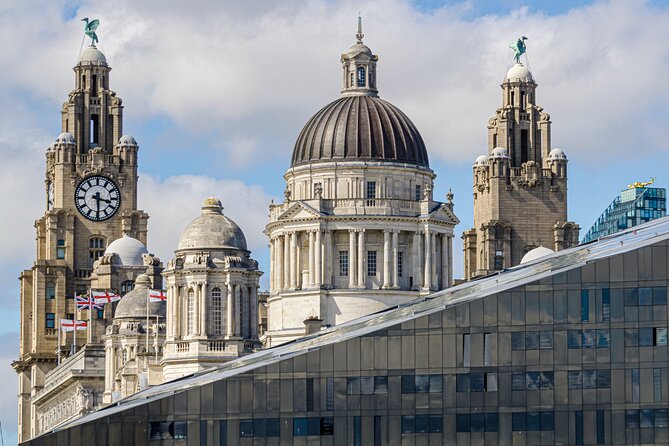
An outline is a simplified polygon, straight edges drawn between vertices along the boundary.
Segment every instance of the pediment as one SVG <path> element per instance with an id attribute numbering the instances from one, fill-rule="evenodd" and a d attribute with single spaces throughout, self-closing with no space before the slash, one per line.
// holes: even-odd
<path id="1" fill-rule="evenodd" d="M 317 218 L 323 216 L 322 212 L 319 212 L 310 206 L 300 201 L 296 201 L 278 217 L 278 220 L 310 219 Z"/>
<path id="2" fill-rule="evenodd" d="M 435 207 L 429 214 L 428 212 L 427 218 L 431 220 L 435 220 L 449 224 L 454 226 L 460 223 L 460 221 L 455 215 L 450 207 L 446 203 L 442 203 Z"/>

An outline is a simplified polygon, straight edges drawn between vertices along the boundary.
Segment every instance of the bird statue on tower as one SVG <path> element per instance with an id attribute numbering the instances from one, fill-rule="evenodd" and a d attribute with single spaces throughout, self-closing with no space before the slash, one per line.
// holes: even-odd
<path id="1" fill-rule="evenodd" d="M 524 42 L 526 40 L 528 40 L 528 38 L 524 36 L 522 36 L 517 39 L 517 41 L 510 44 L 510 48 L 514 50 L 514 58 L 516 63 L 520 63 L 520 56 L 526 52 L 526 46 Z"/>
<path id="2" fill-rule="evenodd" d="M 86 17 L 81 20 L 85 22 L 84 34 L 91 38 L 91 45 L 95 45 L 98 41 L 98 37 L 95 31 L 96 31 L 100 23 L 98 19 L 90 20 Z"/>

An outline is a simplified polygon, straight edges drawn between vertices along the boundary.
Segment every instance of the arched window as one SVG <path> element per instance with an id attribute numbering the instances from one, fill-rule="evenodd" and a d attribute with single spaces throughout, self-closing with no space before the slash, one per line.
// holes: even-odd
<path id="1" fill-rule="evenodd" d="M 366 83 L 365 74 L 365 68 L 363 67 L 358 67 L 357 72 L 357 86 L 360 87 L 365 87 Z"/>
<path id="2" fill-rule="evenodd" d="M 134 288 L 134 282 L 129 280 L 121 283 L 121 293 L 122 295 L 130 291 Z"/>
<path id="3" fill-rule="evenodd" d="M 46 300 L 55 299 L 55 285 L 53 282 L 49 282 L 46 285 L 45 296 Z"/>
<path id="4" fill-rule="evenodd" d="M 104 238 L 100 237 L 93 237 L 89 239 L 89 259 L 91 267 L 95 261 L 105 253 L 106 244 Z"/>
<path id="5" fill-rule="evenodd" d="M 217 287 L 212 289 L 211 298 L 211 307 L 212 333 L 210 334 L 217 335 L 222 334 L 222 311 L 221 290 Z"/>
<path id="6" fill-rule="evenodd" d="M 187 305 L 187 334 L 191 335 L 194 334 L 195 328 L 195 301 L 194 292 L 191 288 L 188 292 Z"/>

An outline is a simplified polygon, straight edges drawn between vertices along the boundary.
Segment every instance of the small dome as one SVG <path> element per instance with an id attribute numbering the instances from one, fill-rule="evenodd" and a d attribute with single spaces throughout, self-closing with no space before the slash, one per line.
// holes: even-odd
<path id="1" fill-rule="evenodd" d="M 124 146 L 137 146 L 137 143 L 133 136 L 129 135 L 123 135 L 119 140 L 119 145 Z"/>
<path id="2" fill-rule="evenodd" d="M 76 144 L 76 140 L 72 134 L 67 132 L 63 132 L 57 137 L 56 142 L 56 143 L 67 144 Z"/>
<path id="3" fill-rule="evenodd" d="M 508 154 L 506 149 L 502 147 L 498 147 L 494 148 L 490 156 L 490 158 L 509 158 Z"/>
<path id="4" fill-rule="evenodd" d="M 531 82 L 535 82 L 530 71 L 524 65 L 520 63 L 516 63 L 511 69 L 509 69 L 504 80 L 514 81 Z"/>
<path id="5" fill-rule="evenodd" d="M 363 53 L 364 54 L 371 58 L 373 57 L 373 53 L 372 53 L 371 49 L 362 43 L 357 43 L 352 46 L 349 49 L 346 53 L 346 57 L 353 58 L 359 54 Z"/>
<path id="6" fill-rule="evenodd" d="M 211 250 L 216 249 L 248 250 L 245 237 L 242 231 L 236 223 L 222 213 L 222 206 L 219 199 L 211 197 L 204 200 L 202 208 L 202 214 L 186 226 L 181 235 L 178 245 L 177 250 L 207 249 Z"/>
<path id="7" fill-rule="evenodd" d="M 110 243 L 106 249 L 105 254 L 110 254 L 114 253 L 118 255 L 123 266 L 144 266 L 142 255 L 149 252 L 143 243 L 136 239 L 126 235 L 124 236 Z"/>
<path id="8" fill-rule="evenodd" d="M 474 166 L 484 166 L 488 164 L 488 156 L 486 155 L 481 155 L 477 157 L 474 163 Z"/>
<path id="9" fill-rule="evenodd" d="M 134 289 L 125 294 L 118 303 L 114 313 L 114 318 L 124 318 L 139 319 L 145 322 L 147 315 L 147 304 L 148 294 L 151 287 L 151 279 L 145 274 L 141 274 L 136 278 Z M 148 302 L 148 308 L 149 318 L 161 317 L 165 316 L 165 302 Z"/>
<path id="10" fill-rule="evenodd" d="M 520 264 L 524 264 L 546 256 L 555 252 L 547 247 L 540 246 L 529 251 L 525 254 L 521 260 Z"/>
<path id="11" fill-rule="evenodd" d="M 548 156 L 548 159 L 553 160 L 566 160 L 567 158 L 565 154 L 561 149 L 557 148 L 551 150 Z"/>
<path id="12" fill-rule="evenodd" d="M 85 62 L 100 65 L 107 65 L 106 56 L 93 45 L 91 45 L 85 49 L 80 55 L 79 62 Z"/>

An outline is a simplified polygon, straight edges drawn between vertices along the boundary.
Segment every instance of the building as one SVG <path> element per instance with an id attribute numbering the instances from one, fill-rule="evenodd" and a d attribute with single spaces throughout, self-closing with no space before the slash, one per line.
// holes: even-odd
<path id="1" fill-rule="evenodd" d="M 363 42 L 362 26 L 359 18 L 356 43 L 341 55 L 343 85 L 340 97 L 317 112 L 302 129 L 294 148 L 291 165 L 284 175 L 286 183 L 284 202 L 270 205 L 270 220 L 265 231 L 270 240 L 270 295 L 268 299 L 268 329 L 263 339 L 267 346 L 273 346 L 305 335 L 304 320 L 321 321 L 326 326 L 331 326 L 394 306 L 447 287 L 452 283 L 452 244 L 453 230 L 458 221 L 453 212 L 451 197 L 448 203 L 435 201 L 432 194 L 435 175 L 429 166 L 427 149 L 416 127 L 401 110 L 378 96 L 376 67 L 378 58 Z"/>
<path id="2" fill-rule="evenodd" d="M 76 314 L 74 294 L 87 294 L 94 279 L 113 289 L 114 283 L 103 279 L 102 268 L 96 280 L 92 276 L 95 262 L 104 254 L 108 244 L 124 236 L 131 237 L 146 245 L 148 215 L 137 207 L 137 144 L 132 136 L 123 136 L 123 108 L 121 99 L 110 88 L 110 68 L 103 53 L 92 44 L 82 52 L 74 68 L 74 86 L 61 110 L 62 132 L 46 151 L 45 214 L 35 222 L 37 249 L 36 260 L 30 268 L 21 272 L 20 343 L 19 358 L 12 364 L 19 376 L 19 419 L 18 437 L 21 442 L 38 434 L 38 415 L 34 403 L 36 397 L 45 386 L 45 378 L 56 366 L 58 352 L 67 353 L 66 345 L 57 345 L 59 319 L 74 319 Z M 92 318 L 93 326 L 77 338 L 77 346 L 96 344 L 87 351 L 104 352 L 99 340 L 112 318 L 111 311 Z M 79 412 L 83 406 L 91 407 L 96 403 L 75 395 L 89 392 L 86 387 L 71 386 L 72 395 L 60 395 L 65 406 L 70 400 L 81 404 L 71 412 Z M 79 314 L 79 319 L 88 319 L 87 310 Z M 72 364 L 92 364 L 83 360 Z"/>
<path id="3" fill-rule="evenodd" d="M 478 280 L 466 282 L 404 305 L 341 324 L 295 341 L 232 361 L 216 369 L 151 388 L 67 424 L 28 445 L 115 444 L 277 445 L 281 444 L 368 445 L 427 444 L 490 445 L 669 444 L 669 368 L 668 353 L 669 218 L 664 217 L 589 244 L 566 249 Z"/>
<path id="4" fill-rule="evenodd" d="M 536 96 L 537 85 L 530 71 L 520 63 L 516 63 L 507 73 L 502 83 L 502 105 L 488 123 L 488 154 L 479 156 L 473 165 L 474 227 L 463 234 L 465 279 L 471 279 L 517 265 L 525 254 L 536 247 L 542 246 L 557 251 L 578 244 L 579 226 L 567 219 L 567 157 L 561 149 L 551 149 L 551 123 L 549 114 L 537 105 Z"/>
<path id="5" fill-rule="evenodd" d="M 662 188 L 650 188 L 648 183 L 634 183 L 620 193 L 599 217 L 583 238 L 582 243 L 586 243 L 617 232 L 652 220 L 666 216 L 666 190 Z"/>
<path id="6" fill-rule="evenodd" d="M 163 273 L 166 282 L 168 298 L 167 315 L 167 335 L 162 362 L 164 378 L 170 380 L 202 370 L 240 356 L 260 346 L 258 339 L 258 284 L 262 273 L 258 268 L 258 264 L 250 255 L 243 232 L 235 222 L 223 214 L 221 202 L 215 198 L 207 198 L 202 205 L 202 214 L 186 226 L 180 237 L 175 255 Z"/>

